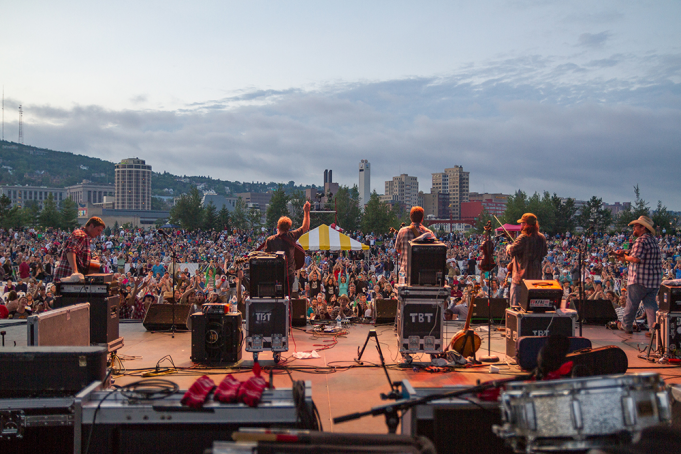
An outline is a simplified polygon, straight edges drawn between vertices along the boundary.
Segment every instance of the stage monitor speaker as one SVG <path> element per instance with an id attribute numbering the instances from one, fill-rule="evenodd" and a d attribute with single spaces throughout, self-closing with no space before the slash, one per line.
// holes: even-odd
<path id="1" fill-rule="evenodd" d="M 482 319 L 487 320 L 490 314 L 492 319 L 505 319 L 505 311 L 508 306 L 508 301 L 504 298 L 491 298 L 491 303 L 488 308 L 487 298 L 475 298 L 473 302 L 472 312 L 471 319 Z"/>
<path id="2" fill-rule="evenodd" d="M 394 299 L 375 299 L 374 322 L 377 323 L 391 323 L 395 322 L 397 311 L 398 304 L 398 300 Z"/>
<path id="3" fill-rule="evenodd" d="M 584 300 L 582 304 L 579 305 L 579 313 L 583 321 L 588 324 L 605 324 L 611 321 L 617 321 L 618 317 L 613 306 L 611 301 L 607 299 L 602 300 Z"/>
<path id="4" fill-rule="evenodd" d="M 563 294 L 563 290 L 561 284 L 556 280 L 533 280 L 523 279 L 520 284 L 518 301 L 521 307 L 527 312 L 541 312 L 554 311 L 560 308 Z"/>
<path id="5" fill-rule="evenodd" d="M 28 397 L 73 396 L 94 381 L 104 381 L 106 376 L 107 356 L 108 348 L 100 346 L 70 347 L 50 346 L 48 347 L 7 347 L 0 349 L 0 397 Z"/>
<path id="6" fill-rule="evenodd" d="M 190 316 L 193 304 L 152 304 L 148 309 L 143 322 L 143 326 L 149 331 L 167 331 L 172 329 L 173 323 L 173 306 L 174 308 L 174 323 L 176 330 L 182 330 L 186 331 L 190 329 Z"/>
<path id="7" fill-rule="evenodd" d="M 251 298 L 285 298 L 285 281 L 287 277 L 285 260 L 282 255 L 277 254 L 272 256 L 262 256 L 254 257 L 249 260 L 250 282 L 250 294 Z"/>
<path id="8" fill-rule="evenodd" d="M 440 242 L 430 243 L 416 243 L 413 241 L 409 241 L 407 256 L 409 273 L 407 277 L 407 286 L 444 286 L 447 274 L 446 263 L 447 248 L 445 244 Z"/>
<path id="9" fill-rule="evenodd" d="M 291 308 L 292 326 L 303 327 L 307 325 L 307 299 L 292 299 L 291 302 Z"/>
<path id="10" fill-rule="evenodd" d="M 661 284 L 658 296 L 659 306 L 659 310 L 665 312 L 681 312 L 681 286 L 672 286 Z"/>
<path id="11" fill-rule="evenodd" d="M 191 360 L 195 362 L 212 364 L 237 363 L 242 357 L 242 345 L 243 341 L 242 324 L 242 318 L 240 313 L 207 313 L 195 313 L 191 315 L 192 321 L 192 349 Z"/>
<path id="12" fill-rule="evenodd" d="M 107 344 L 116 340 L 119 338 L 119 319 L 120 295 L 108 296 L 104 294 L 91 294 L 80 295 L 68 294 L 63 294 L 55 299 L 55 308 L 65 307 L 81 303 L 90 302 L 90 342 L 97 344 Z"/>

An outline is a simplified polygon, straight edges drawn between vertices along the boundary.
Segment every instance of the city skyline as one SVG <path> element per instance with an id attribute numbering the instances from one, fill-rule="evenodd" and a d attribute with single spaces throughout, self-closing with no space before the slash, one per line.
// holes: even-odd
<path id="1" fill-rule="evenodd" d="M 118 161 L 137 155 L 158 171 L 242 181 L 291 181 L 317 185 L 320 169 L 335 168 L 337 183 L 352 186 L 357 180 L 357 163 L 363 158 L 371 162 L 372 189 L 381 192 L 381 183 L 396 175 L 409 174 L 426 183 L 431 173 L 456 162 L 472 174 L 470 191 L 510 194 L 520 189 L 529 194 L 546 191 L 583 200 L 595 195 L 609 202 L 633 200 L 635 184 L 652 207 L 659 199 L 672 210 L 681 210 L 677 170 L 681 165 L 681 64 L 681 33 L 674 18 L 681 16 L 680 2 L 477 2 L 471 5 L 434 0 L 425 6 L 406 2 L 262 2 L 255 4 L 208 1 L 194 7 L 170 0 L 161 9 L 153 2 L 85 5 L 77 1 L 60 6 L 39 0 L 6 4 L 2 14 L 8 19 L 0 30 L 0 84 L 5 88 L 4 139 L 18 140 L 18 105 L 23 106 L 23 137 L 26 144 Z M 30 19 L 33 33 L 25 33 L 24 20 Z"/>

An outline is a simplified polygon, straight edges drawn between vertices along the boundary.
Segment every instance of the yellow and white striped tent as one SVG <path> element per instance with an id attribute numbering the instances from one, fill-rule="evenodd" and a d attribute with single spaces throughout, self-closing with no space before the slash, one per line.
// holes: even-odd
<path id="1" fill-rule="evenodd" d="M 300 237 L 298 241 L 304 250 L 368 250 L 369 246 L 361 243 L 329 227 L 328 225 L 323 224 L 318 227 L 309 231 Z"/>

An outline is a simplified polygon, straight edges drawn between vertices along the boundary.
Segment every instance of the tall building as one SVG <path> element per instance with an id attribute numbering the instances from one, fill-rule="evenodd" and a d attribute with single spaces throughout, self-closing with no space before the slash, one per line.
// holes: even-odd
<path id="1" fill-rule="evenodd" d="M 115 206 L 117 210 L 151 210 L 151 166 L 145 164 L 145 161 L 138 158 L 128 158 L 123 160 L 115 166 Z"/>
<path id="2" fill-rule="evenodd" d="M 385 182 L 385 193 L 384 198 L 399 202 L 403 204 L 406 210 L 410 210 L 414 206 L 418 205 L 419 196 L 418 183 L 417 177 L 410 176 L 406 174 L 402 174 L 399 176 L 393 177 L 393 179 Z"/>
<path id="3" fill-rule="evenodd" d="M 370 164 L 368 160 L 362 159 L 359 165 L 359 202 L 362 209 L 368 202 L 370 198 L 371 193 L 370 184 Z"/>
<path id="4" fill-rule="evenodd" d="M 460 219 L 461 213 L 461 202 L 469 202 L 469 176 L 470 172 L 464 172 L 462 166 L 455 166 L 452 168 L 447 168 L 441 173 L 432 173 L 432 183 L 431 194 L 440 193 L 447 194 L 448 200 L 448 213 L 439 212 L 439 217 L 450 217 L 453 219 Z"/>

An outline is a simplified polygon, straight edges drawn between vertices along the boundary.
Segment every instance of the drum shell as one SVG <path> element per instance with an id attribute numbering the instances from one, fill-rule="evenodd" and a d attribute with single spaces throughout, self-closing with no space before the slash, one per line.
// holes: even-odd
<path id="1" fill-rule="evenodd" d="M 564 438 L 578 440 L 588 437 L 608 436 L 624 432 L 637 433 L 647 427 L 670 422 L 671 416 L 670 400 L 664 384 L 656 373 L 631 375 L 591 377 L 587 378 L 513 384 L 502 395 L 502 417 L 506 424 L 511 426 L 514 436 L 524 438 L 530 443 L 534 440 L 545 438 Z"/>

